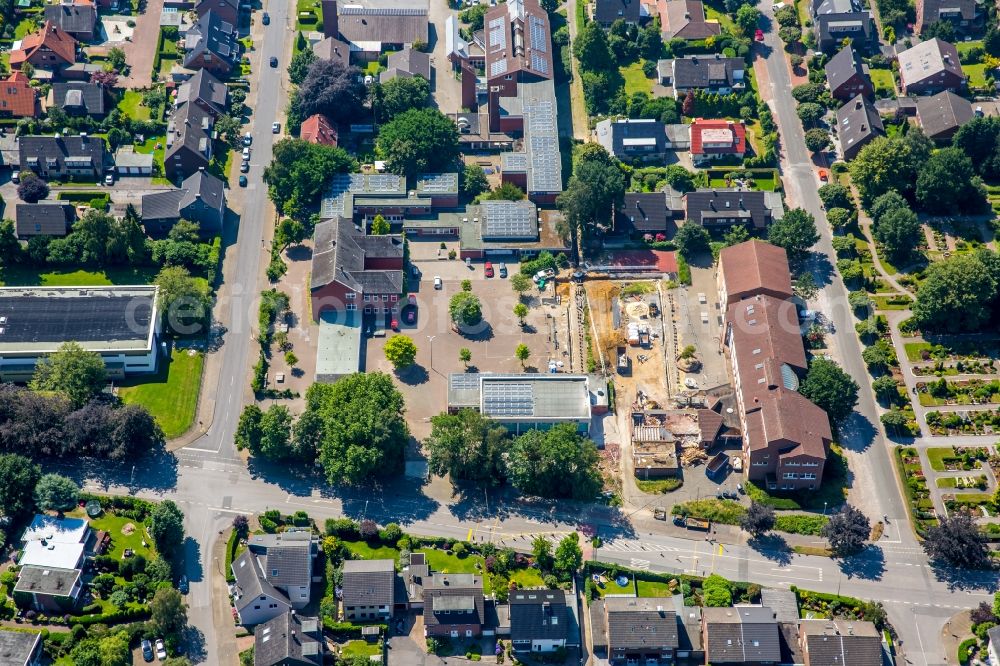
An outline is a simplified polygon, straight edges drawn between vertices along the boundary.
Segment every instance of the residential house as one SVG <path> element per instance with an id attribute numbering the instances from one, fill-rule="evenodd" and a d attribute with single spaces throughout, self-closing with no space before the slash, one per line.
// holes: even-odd
<path id="1" fill-rule="evenodd" d="M 954 45 L 936 38 L 918 44 L 898 54 L 898 62 L 901 87 L 905 95 L 927 95 L 934 94 L 947 90 L 954 91 L 962 89 L 966 83 L 966 77 L 962 69 L 958 52 Z"/>
<path id="2" fill-rule="evenodd" d="M 348 44 L 332 36 L 324 39 L 316 43 L 313 47 L 313 51 L 316 56 L 321 59 L 337 61 L 341 63 L 345 67 L 349 66 L 350 54 L 350 48 Z"/>
<path id="3" fill-rule="evenodd" d="M 0 663 L 6 664 L 10 666 L 41 666 L 44 654 L 42 637 L 40 633 L 15 631 L 7 628 L 0 628 Z"/>
<path id="4" fill-rule="evenodd" d="M 17 203 L 15 207 L 15 229 L 18 239 L 26 239 L 32 236 L 44 236 L 61 237 L 66 235 L 75 216 L 73 207 L 66 203 L 45 202 L 32 204 L 28 203 Z"/>
<path id="5" fill-rule="evenodd" d="M 426 561 L 426 554 L 418 552 L 414 552 L 410 554 L 409 562 L 403 569 L 397 579 L 398 588 L 394 595 L 396 605 L 398 610 L 410 610 L 423 611 L 423 585 L 425 580 L 430 580 L 430 569 Z"/>
<path id="6" fill-rule="evenodd" d="M 105 139 L 98 137 L 89 137 L 85 132 L 78 135 L 66 136 L 23 136 L 18 138 L 19 168 L 31 170 L 41 177 L 48 180 L 67 180 L 74 179 L 96 181 L 102 176 L 106 159 Z"/>
<path id="7" fill-rule="evenodd" d="M 169 232 L 181 218 L 198 223 L 202 234 L 215 235 L 222 232 L 226 203 L 223 181 L 200 169 L 184 180 L 179 188 L 148 193 L 141 197 L 141 211 L 142 223 L 147 232 L 152 234 Z"/>
<path id="8" fill-rule="evenodd" d="M 82 588 L 81 579 L 81 568 L 92 541 L 93 533 L 86 520 L 37 514 L 20 538 L 24 545 L 18 563 L 21 567 L 14 590 L 35 610 L 50 612 L 65 612 L 73 607 L 79 599 Z"/>
<path id="9" fill-rule="evenodd" d="M 336 147 L 338 145 L 339 135 L 338 126 L 330 121 L 325 115 L 319 114 L 314 114 L 302 122 L 300 129 L 300 133 L 299 138 L 312 143 Z"/>
<path id="10" fill-rule="evenodd" d="M 950 91 L 945 91 L 929 97 L 923 97 L 917 98 L 917 116 L 920 124 L 927 136 L 937 142 L 948 143 L 961 126 L 969 122 L 976 116 L 971 103 L 966 99 L 957 95 Z"/>
<path id="11" fill-rule="evenodd" d="M 65 613 L 74 608 L 79 600 L 83 587 L 81 579 L 82 571 L 78 568 L 68 568 L 28 565 L 23 565 L 20 570 L 13 592 L 16 599 L 20 599 L 22 604 L 34 610 L 50 613 Z"/>
<path id="12" fill-rule="evenodd" d="M 97 21 L 97 10 L 95 4 L 89 0 L 61 0 L 57 3 L 45 6 L 44 13 L 45 20 L 58 27 L 79 41 L 86 42 L 92 41 L 95 37 L 95 29 Z"/>
<path id="13" fill-rule="evenodd" d="M 485 621 L 483 587 L 481 576 L 469 573 L 433 573 L 429 580 L 425 579 L 423 586 L 423 615 L 426 637 L 476 638 L 481 635 Z"/>
<path id="14" fill-rule="evenodd" d="M 700 189 L 686 194 L 686 220 L 709 229 L 731 227 L 737 225 L 743 225 L 759 230 L 765 230 L 772 221 L 784 213 L 780 209 L 780 195 L 768 192 L 713 188 L 715 189 Z"/>
<path id="15" fill-rule="evenodd" d="M 843 157 L 847 161 L 852 160 L 865 145 L 877 137 L 886 135 L 884 129 L 881 117 L 875 108 L 863 95 L 859 94 L 853 99 L 847 102 L 836 111 L 837 122 L 836 129 Z"/>
<path id="16" fill-rule="evenodd" d="M 394 592 L 396 583 L 395 561 L 389 559 L 381 560 L 346 560 L 343 566 L 342 601 L 343 617 L 348 621 L 386 621 L 393 616 L 395 604 Z"/>
<path id="17" fill-rule="evenodd" d="M 237 612 L 240 624 L 248 626 L 264 622 L 291 611 L 291 604 L 286 594 L 275 587 L 268 582 L 257 558 L 251 551 L 246 550 L 231 565 L 235 581 L 233 588 L 233 605 Z"/>
<path id="18" fill-rule="evenodd" d="M 19 43 L 19 47 L 11 50 L 9 61 L 12 70 L 19 70 L 24 63 L 29 63 L 36 70 L 57 72 L 63 68 L 74 64 L 76 60 L 77 41 L 70 35 L 53 23 L 46 21 L 41 29 L 24 37 Z"/>
<path id="19" fill-rule="evenodd" d="M 254 629 L 254 666 L 321 666 L 324 662 L 324 640 L 321 622 L 318 618 L 300 615 L 290 611 L 278 615 Z"/>
<path id="20" fill-rule="evenodd" d="M 623 207 L 617 212 L 615 227 L 634 234 L 663 234 L 670 240 L 676 233 L 678 222 L 684 218 L 684 210 L 683 195 L 667 186 L 663 191 L 649 193 L 635 192 L 625 192 Z"/>
<path id="21" fill-rule="evenodd" d="M 562 590 L 536 589 L 519 589 L 511 592 L 508 599 L 510 626 L 510 635 L 513 649 L 518 652 L 548 653 L 571 644 L 579 644 L 579 637 L 571 637 L 570 632 L 572 616 L 570 605 L 575 603 L 575 599 Z"/>
<path id="22" fill-rule="evenodd" d="M 852 620 L 813 619 L 799 621 L 798 634 L 805 666 L 881 666 L 883 662 L 882 638 L 881 634 L 872 622 Z"/>
<path id="23" fill-rule="evenodd" d="M 956 32 L 960 35 L 966 35 L 979 30 L 983 25 L 984 14 L 975 0 L 916 0 L 916 19 L 915 23 L 916 31 L 922 34 L 927 29 L 940 21 L 946 21 L 952 24 Z"/>
<path id="24" fill-rule="evenodd" d="M 673 88 L 674 99 L 680 99 L 691 91 L 701 91 L 723 95 L 745 89 L 745 61 L 741 58 L 726 58 L 718 54 L 713 55 L 695 55 L 664 61 L 658 61 L 658 69 L 661 84 Z"/>
<path id="25" fill-rule="evenodd" d="M 596 124 L 597 141 L 611 154 L 623 161 L 635 162 L 665 159 L 666 151 L 666 134 L 664 124 L 654 119 L 605 119 Z"/>
<path id="26" fill-rule="evenodd" d="M 304 530 L 273 534 L 255 535 L 250 538 L 247 549 L 230 565 L 236 579 L 234 602 L 241 624 L 252 625 L 268 621 L 279 615 L 303 608 L 309 604 L 313 562 L 316 550 L 316 542 L 310 532 Z"/>
<path id="27" fill-rule="evenodd" d="M 201 19 L 210 13 L 214 14 L 233 26 L 239 25 L 239 0 L 197 0 L 194 8 L 198 18 Z"/>
<path id="28" fill-rule="evenodd" d="M 690 127 L 691 144 L 690 148 L 693 164 L 700 165 L 720 159 L 742 160 L 746 152 L 747 143 L 746 138 L 746 128 L 742 121 L 738 121 L 722 119 L 699 119 L 692 120 Z"/>
<path id="29" fill-rule="evenodd" d="M 103 85 L 98 83 L 76 82 L 56 82 L 52 84 L 48 102 L 50 107 L 55 106 L 61 108 L 68 116 L 87 116 L 97 119 L 103 118 L 110 110 L 106 91 Z"/>
<path id="30" fill-rule="evenodd" d="M 313 315 L 317 318 L 323 310 L 356 311 L 363 308 L 367 314 L 384 313 L 386 317 L 398 310 L 398 302 L 403 286 L 403 238 L 394 234 L 369 236 L 358 230 L 350 219 L 338 217 L 315 226 L 310 289 Z"/>
<path id="31" fill-rule="evenodd" d="M 661 22 L 661 34 L 665 42 L 671 39 L 700 40 L 719 36 L 721 32 L 721 26 L 717 20 L 706 20 L 705 10 L 702 0 L 656 0 L 655 6 Z"/>
<path id="32" fill-rule="evenodd" d="M 606 29 L 619 19 L 629 24 L 638 25 L 641 15 L 641 0 L 595 0 L 593 19 Z"/>
<path id="33" fill-rule="evenodd" d="M 829 60 L 825 67 L 826 79 L 832 95 L 835 99 L 848 100 L 858 95 L 870 97 L 874 94 L 874 89 L 870 78 L 868 66 L 862 62 L 855 52 L 852 46 L 848 45 L 842 49 Z"/>
<path id="34" fill-rule="evenodd" d="M 398 51 L 415 43 L 427 44 L 429 39 L 428 14 L 429 0 L 370 0 L 352 1 L 322 0 L 323 32 L 326 37 L 334 37 L 347 43 L 355 57 L 365 61 L 376 59 L 380 53 L 387 51 Z"/>
<path id="35" fill-rule="evenodd" d="M 205 69 L 198 69 L 193 76 L 179 86 L 174 101 L 175 108 L 189 103 L 197 105 L 212 116 L 217 117 L 226 113 L 228 101 L 228 87 L 209 71 Z"/>
<path id="36" fill-rule="evenodd" d="M 868 51 L 878 47 L 878 36 L 871 13 L 860 0 L 812 0 L 813 28 L 818 48 L 824 51 L 829 51 L 840 47 L 845 39 L 850 39 L 855 47 L 863 51 Z"/>
<path id="37" fill-rule="evenodd" d="M 402 50 L 388 54 L 386 69 L 379 74 L 380 83 L 385 83 L 393 78 L 420 76 L 430 83 L 431 77 L 431 63 L 429 54 L 414 49 L 410 46 L 405 46 Z"/>
<path id="38" fill-rule="evenodd" d="M 669 598 L 611 597 L 591 603 L 590 610 L 593 645 L 595 652 L 614 666 L 641 663 L 672 663 L 680 644 L 678 620 L 673 600 Z"/>
<path id="39" fill-rule="evenodd" d="M 703 641 L 706 662 L 714 665 L 735 664 L 746 666 L 754 665 L 777 664 L 781 659 L 778 625 L 770 608 L 757 605 L 741 605 L 733 607 L 706 607 L 702 609 Z"/>
<path id="40" fill-rule="evenodd" d="M 14 71 L 0 83 L 0 117 L 36 117 L 38 113 L 37 92 L 35 88 L 31 86 L 29 77 L 18 71 Z"/>
<path id="41" fill-rule="evenodd" d="M 176 182 L 208 167 L 213 156 L 213 137 L 214 117 L 197 104 L 184 104 L 174 112 L 168 123 L 164 156 L 164 168 L 166 177 Z"/>
<path id="42" fill-rule="evenodd" d="M 190 70 L 207 69 L 220 76 L 226 77 L 239 61 L 239 48 L 238 35 L 234 25 L 213 11 L 208 11 L 188 32 L 184 40 L 185 52 L 182 65 Z"/>

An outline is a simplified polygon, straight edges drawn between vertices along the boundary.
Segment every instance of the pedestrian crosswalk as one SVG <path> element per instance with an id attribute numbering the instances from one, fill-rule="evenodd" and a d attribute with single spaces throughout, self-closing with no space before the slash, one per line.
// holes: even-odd
<path id="1" fill-rule="evenodd" d="M 616 539 L 612 541 L 603 543 L 598 550 L 624 553 L 651 552 L 677 552 L 681 550 L 680 548 L 662 545 L 639 540 L 620 539 Z"/>

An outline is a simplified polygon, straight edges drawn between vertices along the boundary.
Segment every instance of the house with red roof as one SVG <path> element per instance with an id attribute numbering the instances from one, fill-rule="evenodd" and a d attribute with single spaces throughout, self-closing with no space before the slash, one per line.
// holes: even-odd
<path id="1" fill-rule="evenodd" d="M 37 113 L 37 91 L 31 87 L 29 78 L 23 73 L 15 71 L 0 83 L 0 117 L 35 117 Z"/>
<path id="2" fill-rule="evenodd" d="M 724 119 L 699 119 L 694 120 L 690 125 L 691 139 L 690 150 L 694 164 L 703 164 L 724 157 L 730 156 L 742 159 L 746 151 L 746 128 L 742 122 Z"/>
<path id="3" fill-rule="evenodd" d="M 338 147 L 338 138 L 339 134 L 337 125 L 331 122 L 325 115 L 319 114 L 315 114 L 304 120 L 300 127 L 300 138 L 312 143 Z"/>
<path id="4" fill-rule="evenodd" d="M 57 71 L 76 62 L 77 40 L 50 21 L 46 21 L 43 27 L 37 32 L 27 35 L 21 40 L 20 47 L 10 52 L 10 67 L 15 70 L 20 70 L 24 63 L 29 63 L 36 69 L 52 71 Z"/>

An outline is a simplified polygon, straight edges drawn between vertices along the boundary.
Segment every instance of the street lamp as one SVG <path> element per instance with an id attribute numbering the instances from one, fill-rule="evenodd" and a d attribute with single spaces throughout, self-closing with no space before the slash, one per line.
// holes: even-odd
<path id="1" fill-rule="evenodd" d="M 823 515 L 825 516 L 827 512 L 827 506 L 828 504 L 825 500 L 824 502 L 824 508 Z"/>

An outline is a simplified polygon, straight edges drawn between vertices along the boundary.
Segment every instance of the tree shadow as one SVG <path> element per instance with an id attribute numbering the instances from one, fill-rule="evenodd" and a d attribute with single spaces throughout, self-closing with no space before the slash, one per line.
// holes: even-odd
<path id="1" fill-rule="evenodd" d="M 423 384 L 429 381 L 429 374 L 426 368 L 418 364 L 412 365 L 395 371 L 396 377 L 405 384 L 412 386 Z"/>
<path id="2" fill-rule="evenodd" d="M 183 558 L 183 566 L 182 570 L 190 582 L 200 582 L 205 579 L 204 572 L 204 565 L 201 559 L 201 550 L 200 545 L 192 536 L 186 536 L 182 546 Z"/>
<path id="3" fill-rule="evenodd" d="M 859 412 L 854 411 L 840 427 L 840 444 L 846 449 L 860 453 L 866 451 L 874 442 L 878 434 L 878 429 L 871 421 Z"/>
<path id="4" fill-rule="evenodd" d="M 307 246 L 299 244 L 300 245 L 293 245 L 286 249 L 285 255 L 288 260 L 294 262 L 309 261 L 312 257 L 312 251 Z"/>
<path id="5" fill-rule="evenodd" d="M 947 585 L 949 591 L 980 591 L 993 593 L 1000 584 L 1000 570 L 995 569 L 981 570 L 975 570 L 959 568 L 947 562 L 935 560 L 931 560 L 929 564 L 936 578 Z"/>
<path id="6" fill-rule="evenodd" d="M 778 534 L 771 533 L 753 537 L 747 541 L 749 547 L 766 559 L 781 565 L 787 565 L 791 563 L 792 559 L 792 552 L 785 538 Z"/>
<path id="7" fill-rule="evenodd" d="M 207 658 L 207 652 L 206 648 L 205 637 L 202 631 L 196 627 L 189 625 L 181 629 L 181 636 L 178 642 L 185 656 L 193 663 L 203 663 Z"/>
<path id="8" fill-rule="evenodd" d="M 886 559 L 882 548 L 876 545 L 870 545 L 858 554 L 836 560 L 842 572 L 849 578 L 857 578 L 874 581 L 882 579 L 886 569 Z"/>
<path id="9" fill-rule="evenodd" d="M 487 341 L 493 339 L 494 333 L 492 326 L 485 320 L 474 326 L 468 327 L 464 327 L 455 326 L 455 330 L 464 338 L 475 341 Z"/>

